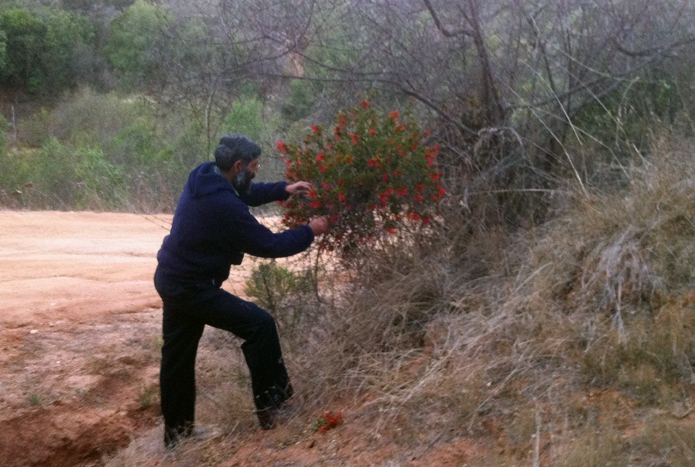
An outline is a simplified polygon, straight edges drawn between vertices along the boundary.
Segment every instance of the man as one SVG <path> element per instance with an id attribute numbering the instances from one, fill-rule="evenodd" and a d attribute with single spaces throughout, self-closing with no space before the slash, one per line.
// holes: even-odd
<path id="1" fill-rule="evenodd" d="M 262 429 L 273 429 L 275 412 L 293 392 L 283 360 L 275 322 L 268 312 L 221 289 L 221 285 L 229 276 L 230 266 L 241 264 L 244 253 L 267 258 L 287 257 L 302 252 L 310 246 L 315 236 L 326 232 L 329 224 L 325 218 L 314 219 L 307 225 L 275 234 L 259 223 L 249 211 L 249 207 L 286 199 L 291 195 L 306 193 L 313 187 L 308 183 L 250 183 L 259 169 L 260 147 L 244 135 L 224 135 L 215 151 L 215 162 L 205 162 L 192 171 L 176 209 L 170 234 L 164 240 L 158 255 L 158 266 L 154 278 L 155 286 L 163 301 L 163 343 L 160 379 L 161 403 L 165 424 L 164 442 L 170 448 L 178 439 L 192 434 L 194 422 L 195 388 L 195 362 L 198 344 L 206 324 L 229 331 L 244 340 L 242 349 L 251 374 L 252 388 L 257 415 Z"/>

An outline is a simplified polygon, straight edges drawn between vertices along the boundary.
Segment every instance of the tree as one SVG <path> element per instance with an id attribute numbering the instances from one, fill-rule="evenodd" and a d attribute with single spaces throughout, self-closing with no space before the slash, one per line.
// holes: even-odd
<path id="1" fill-rule="evenodd" d="M 0 27 L 5 33 L 7 37 L 6 45 L 7 59 L 4 69 L 3 80 L 14 85 L 24 85 L 34 90 L 40 85 L 42 78 L 40 67 L 40 59 L 46 28 L 42 21 L 34 14 L 26 10 L 18 8 L 11 8 L 0 13 Z"/>
<path id="2" fill-rule="evenodd" d="M 110 35 L 104 51 L 111 65 L 118 73 L 124 86 L 131 89 L 141 89 L 156 86 L 165 70 L 156 49 L 163 46 L 164 35 L 163 30 L 171 23 L 171 16 L 168 9 L 149 2 L 145 0 L 137 0 L 127 9 L 117 15 L 111 24 Z"/>
<path id="3" fill-rule="evenodd" d="M 0 13 L 0 48 L 5 54 L 0 53 L 0 75 L 6 84 L 24 87 L 34 93 L 48 94 L 71 88 L 82 82 L 88 81 L 91 76 L 89 59 L 93 56 L 94 31 L 90 22 L 83 16 L 51 7 L 41 7 L 34 10 L 15 8 L 8 9 Z"/>
<path id="4" fill-rule="evenodd" d="M 43 10 L 43 21 L 46 27 L 46 33 L 43 39 L 43 46 L 41 50 L 41 69 L 43 76 L 43 86 L 47 91 L 54 92 L 75 87 L 77 84 L 92 81 L 94 74 L 94 44 L 95 32 L 93 26 L 86 17 L 77 14 L 55 9 Z"/>

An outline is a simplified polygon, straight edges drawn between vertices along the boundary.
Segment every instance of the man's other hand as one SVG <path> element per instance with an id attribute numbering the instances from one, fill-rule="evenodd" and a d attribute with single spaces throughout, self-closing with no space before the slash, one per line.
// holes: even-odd
<path id="1" fill-rule="evenodd" d="M 311 220 L 308 224 L 313 231 L 315 236 L 317 236 L 325 233 L 328 231 L 329 223 L 327 216 L 318 217 Z"/>
<path id="2" fill-rule="evenodd" d="M 286 188 L 287 193 L 291 195 L 304 194 L 310 192 L 314 187 L 309 182 L 300 181 L 295 183 L 287 185 Z"/>

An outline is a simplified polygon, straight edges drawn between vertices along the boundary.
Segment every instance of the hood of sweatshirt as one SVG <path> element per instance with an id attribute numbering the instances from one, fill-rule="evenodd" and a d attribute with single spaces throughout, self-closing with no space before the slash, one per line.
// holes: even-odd
<path id="1" fill-rule="evenodd" d="M 192 198 L 197 198 L 221 191 L 235 191 L 229 181 L 215 171 L 215 162 L 208 161 L 200 165 L 190 173 L 188 181 L 186 185 L 186 189 Z"/>

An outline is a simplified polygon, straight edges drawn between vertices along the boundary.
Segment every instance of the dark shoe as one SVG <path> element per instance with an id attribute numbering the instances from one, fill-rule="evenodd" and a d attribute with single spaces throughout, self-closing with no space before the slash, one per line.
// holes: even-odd
<path id="1" fill-rule="evenodd" d="M 189 437 L 193 434 L 193 425 L 183 425 L 185 426 L 173 427 L 165 427 L 164 434 L 164 444 L 167 449 L 172 449 L 182 440 Z"/>
<path id="2" fill-rule="evenodd" d="M 269 408 L 264 408 L 266 409 L 257 410 L 257 415 L 261 429 L 265 430 L 269 430 L 275 428 L 275 414 L 273 409 Z"/>
<path id="3" fill-rule="evenodd" d="M 294 390 L 292 384 L 288 382 L 288 383 L 284 391 L 284 399 L 285 401 L 291 398 L 294 394 Z"/>

